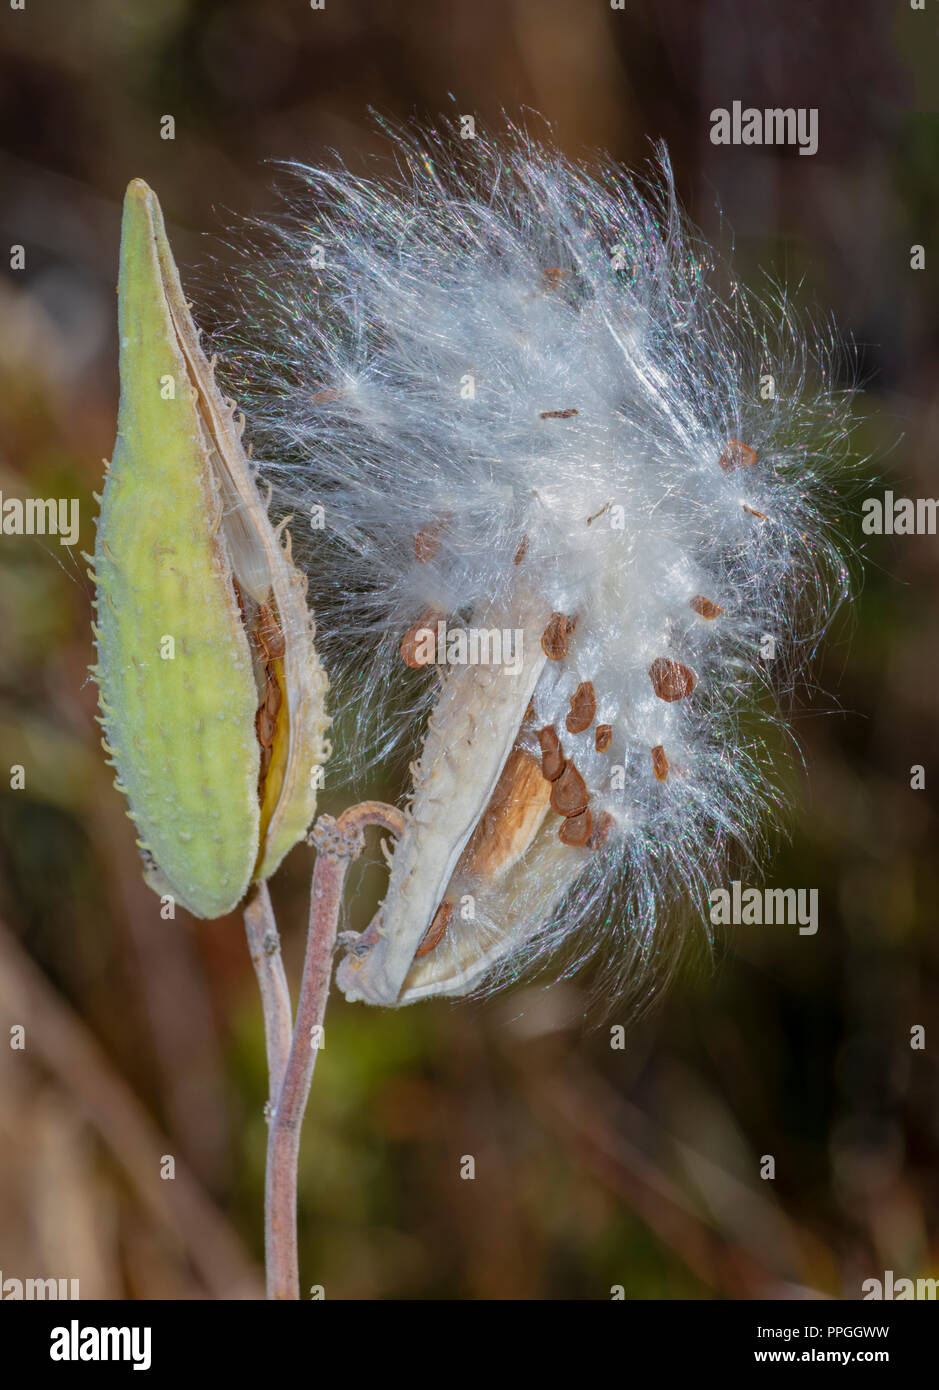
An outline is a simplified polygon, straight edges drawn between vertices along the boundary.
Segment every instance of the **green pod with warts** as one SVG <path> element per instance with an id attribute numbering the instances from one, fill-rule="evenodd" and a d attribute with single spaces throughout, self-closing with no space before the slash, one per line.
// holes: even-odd
<path id="1" fill-rule="evenodd" d="M 303 577 L 291 561 L 289 535 L 272 526 L 241 442 L 244 421 L 219 391 L 183 294 L 156 197 L 142 180 L 128 186 L 124 204 L 118 294 L 121 387 L 117 439 L 101 498 L 92 576 L 96 585 L 96 667 L 105 748 L 117 772 L 116 785 L 127 795 L 149 884 L 200 917 L 219 917 L 237 905 L 253 880 L 269 876 L 312 821 L 323 764 L 328 756 L 325 674 L 316 655 Z"/>

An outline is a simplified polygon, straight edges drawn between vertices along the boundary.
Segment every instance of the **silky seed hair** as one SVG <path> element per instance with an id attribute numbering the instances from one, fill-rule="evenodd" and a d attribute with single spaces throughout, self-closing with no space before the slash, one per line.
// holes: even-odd
<path id="1" fill-rule="evenodd" d="M 393 167 L 366 178 L 333 161 L 325 168 L 287 167 L 280 216 L 244 236 L 239 323 L 218 346 L 249 420 L 255 457 L 282 510 L 292 512 L 295 550 L 306 563 L 337 715 L 332 778 L 342 766 L 354 774 L 400 747 L 413 759 L 446 669 L 417 661 L 415 633 L 442 620 L 452 629 L 510 611 L 521 586 L 545 605 L 544 665 L 525 724 L 530 754 L 540 761 L 561 821 L 561 854 L 539 842 L 511 878 L 513 911 L 525 926 L 481 985 L 487 990 L 560 953 L 565 974 L 600 948 L 614 963 L 613 993 L 640 996 L 662 977 L 675 905 L 682 900 L 706 923 L 708 894 L 725 876 L 728 853 L 754 855 L 769 814 L 783 805 L 777 774 L 781 697 L 790 695 L 849 584 L 835 525 L 850 422 L 850 364 L 834 333 L 800 323 L 783 289 L 755 296 L 734 280 L 681 216 L 665 151 L 642 180 L 601 159 L 581 166 L 512 127 L 503 139 L 457 140 L 443 131 L 392 132 Z M 499 926 L 481 914 L 480 943 Z M 591 825 L 573 821 L 585 796 Z M 323 529 L 306 526 L 322 507 Z"/>

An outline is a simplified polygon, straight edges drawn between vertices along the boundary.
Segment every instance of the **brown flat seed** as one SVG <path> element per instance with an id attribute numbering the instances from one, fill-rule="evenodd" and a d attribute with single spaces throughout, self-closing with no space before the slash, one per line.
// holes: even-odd
<path id="1" fill-rule="evenodd" d="M 604 847 L 615 824 L 615 818 L 608 812 L 603 812 L 598 819 L 594 828 L 587 842 L 588 848 L 598 850 Z"/>
<path id="2" fill-rule="evenodd" d="M 552 782 L 560 776 L 564 768 L 565 762 L 563 750 L 556 730 L 554 726 L 547 726 L 538 731 L 538 737 L 541 748 L 542 756 L 541 768 L 543 777 L 547 780 Z"/>
<path id="3" fill-rule="evenodd" d="M 663 782 L 667 779 L 669 770 L 669 763 L 662 745 L 659 745 L 652 749 L 652 754 L 653 770 L 658 781 Z"/>
<path id="4" fill-rule="evenodd" d="M 612 740 L 612 727 L 607 724 L 601 724 L 597 726 L 595 733 L 595 747 L 597 752 L 604 752 L 610 747 Z"/>
<path id="5" fill-rule="evenodd" d="M 708 620 L 713 620 L 724 611 L 721 607 L 708 598 L 702 595 L 696 595 L 690 601 L 691 608 L 701 616 Z"/>
<path id="6" fill-rule="evenodd" d="M 264 707 L 271 720 L 275 719 L 282 704 L 282 690 L 276 679 L 269 675 L 266 688 Z"/>
<path id="7" fill-rule="evenodd" d="M 580 813 L 564 820 L 559 830 L 559 838 L 563 844 L 577 847 L 585 845 L 589 840 L 592 829 L 592 818 L 590 810 L 587 809 Z"/>
<path id="8" fill-rule="evenodd" d="M 529 547 L 529 539 L 527 535 L 523 535 L 516 550 L 514 558 L 514 565 L 519 565 L 525 557 Z"/>
<path id="9" fill-rule="evenodd" d="M 415 625 L 406 632 L 400 644 L 400 654 L 406 665 L 413 669 L 420 669 L 434 663 L 434 644 L 428 641 L 427 633 L 434 634 L 438 615 L 432 610 L 426 610 Z"/>
<path id="10" fill-rule="evenodd" d="M 570 700 L 571 709 L 566 718 L 566 726 L 568 731 L 572 733 L 580 733 L 585 731 L 593 722 L 596 712 L 596 702 L 593 684 L 588 681 L 580 684 Z"/>
<path id="11" fill-rule="evenodd" d="M 697 677 L 691 669 L 676 661 L 666 658 L 657 658 L 648 669 L 655 693 L 662 700 L 672 702 L 685 698 L 692 693 L 697 683 Z"/>
<path id="12" fill-rule="evenodd" d="M 505 873 L 527 849 L 547 813 L 551 786 L 543 777 L 537 760 L 524 749 L 515 748 L 510 754 L 488 803 L 459 862 L 458 871 L 490 883 Z"/>
<path id="13" fill-rule="evenodd" d="M 275 727 L 274 721 L 267 712 L 265 706 L 261 706 L 257 711 L 255 721 L 257 736 L 262 746 L 270 747 L 273 742 Z"/>
<path id="14" fill-rule="evenodd" d="M 735 439 L 729 439 L 719 461 L 720 466 L 725 472 L 734 470 L 740 467 L 752 466 L 757 461 L 757 452 L 751 447 Z"/>
<path id="15" fill-rule="evenodd" d="M 764 520 L 768 519 L 766 515 L 746 504 L 742 504 L 745 511 L 757 518 Z"/>
<path id="16" fill-rule="evenodd" d="M 334 388 L 325 388 L 313 393 L 310 397 L 310 402 L 317 405 L 332 403 L 341 399 L 345 396 L 346 392 L 340 389 Z"/>
<path id="17" fill-rule="evenodd" d="M 572 762 L 568 761 L 559 777 L 552 784 L 550 804 L 554 811 L 566 817 L 574 816 L 585 810 L 589 801 L 589 795 L 584 780 Z"/>
<path id="18" fill-rule="evenodd" d="M 286 645 L 283 633 L 272 610 L 265 604 L 260 604 L 255 627 L 259 642 L 269 659 L 278 659 L 283 658 L 286 652 Z"/>
<path id="19" fill-rule="evenodd" d="M 540 412 L 540 419 L 568 419 L 580 414 L 576 408 L 569 408 L 567 409 Z"/>
<path id="20" fill-rule="evenodd" d="M 544 286 L 546 290 L 556 289 L 567 275 L 566 271 L 559 267 L 547 267 L 543 271 Z"/>
<path id="21" fill-rule="evenodd" d="M 569 634 L 573 631 L 574 622 L 564 614 L 553 612 L 541 639 L 542 648 L 550 660 L 560 660 L 567 654 L 569 643 Z"/>
<path id="22" fill-rule="evenodd" d="M 415 958 L 425 955 L 434 949 L 441 939 L 448 927 L 453 910 L 453 905 L 445 899 L 439 906 L 429 927 L 415 953 Z"/>
<path id="23" fill-rule="evenodd" d="M 262 745 L 260 750 L 261 754 L 260 765 L 260 781 L 263 782 L 267 775 L 272 759 L 272 755 L 273 751 L 271 747 Z"/>

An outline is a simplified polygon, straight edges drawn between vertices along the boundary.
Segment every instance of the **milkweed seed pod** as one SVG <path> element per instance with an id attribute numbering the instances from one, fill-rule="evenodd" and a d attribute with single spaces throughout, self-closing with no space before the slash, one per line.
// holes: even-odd
<path id="1" fill-rule="evenodd" d="M 833 387 L 830 349 L 795 323 L 784 293 L 759 304 L 736 283 L 722 295 L 709 252 L 682 224 L 665 155 L 658 176 L 644 185 L 603 164 L 590 171 L 516 133 L 500 143 L 479 136 L 450 155 L 441 136 L 397 136 L 398 173 L 375 181 L 338 169 L 296 168 L 269 259 L 248 270 L 249 322 L 266 324 L 262 344 L 241 346 L 243 376 L 268 381 L 251 405 L 270 476 L 289 503 L 321 507 L 327 520 L 318 551 L 328 663 L 361 712 L 356 745 L 384 752 L 426 721 L 384 901 L 368 930 L 348 942 L 337 980 L 348 998 L 386 1004 L 494 988 L 560 952 L 564 970 L 606 946 L 632 989 L 664 955 L 665 924 L 677 897 L 703 908 L 731 845 L 753 852 L 766 812 L 778 803 L 767 742 L 771 687 L 790 686 L 848 583 L 826 516 L 848 426 L 848 394 Z"/>
<path id="2" fill-rule="evenodd" d="M 306 582 L 291 560 L 290 536 L 272 527 L 241 443 L 243 421 L 219 391 L 183 295 L 157 199 L 144 182 L 135 180 L 125 194 L 119 279 L 120 399 L 117 441 L 100 500 L 95 556 L 97 667 L 104 744 L 129 801 L 150 886 L 202 917 L 219 917 L 237 904 L 253 879 L 268 877 L 305 831 L 314 813 L 318 770 L 327 757 L 325 700 L 327 681 L 313 646 L 314 629 L 305 601 Z"/>

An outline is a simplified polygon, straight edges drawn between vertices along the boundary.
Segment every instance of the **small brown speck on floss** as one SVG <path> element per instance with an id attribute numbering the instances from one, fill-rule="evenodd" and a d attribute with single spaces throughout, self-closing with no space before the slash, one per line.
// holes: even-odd
<path id="1" fill-rule="evenodd" d="M 696 595 L 689 601 L 692 609 L 707 620 L 712 621 L 718 617 L 723 611 L 723 608 L 708 598 L 702 595 Z"/>
<path id="2" fill-rule="evenodd" d="M 597 752 L 604 752 L 608 750 L 612 742 L 612 727 L 608 724 L 598 724 L 595 731 L 595 748 Z"/>
<path id="3" fill-rule="evenodd" d="M 757 450 L 736 439 L 730 439 L 727 444 L 719 460 L 720 467 L 726 472 L 735 470 L 742 467 L 751 467 L 757 462 Z"/>

